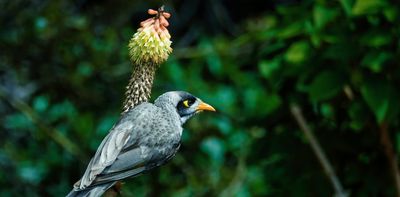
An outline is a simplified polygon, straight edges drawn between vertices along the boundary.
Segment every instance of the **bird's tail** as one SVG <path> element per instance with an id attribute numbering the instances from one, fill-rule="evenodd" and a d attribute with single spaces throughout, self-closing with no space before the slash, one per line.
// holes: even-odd
<path id="1" fill-rule="evenodd" d="M 66 197 L 101 197 L 104 192 L 106 191 L 116 183 L 117 182 L 109 182 L 111 183 L 107 183 L 90 187 L 86 188 L 82 190 L 77 190 L 73 189 Z"/>

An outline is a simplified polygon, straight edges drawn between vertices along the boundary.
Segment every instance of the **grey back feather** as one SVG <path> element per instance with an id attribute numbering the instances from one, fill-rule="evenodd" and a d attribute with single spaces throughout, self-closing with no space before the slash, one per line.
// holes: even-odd
<path id="1" fill-rule="evenodd" d="M 122 150 L 126 147 L 132 147 L 136 143 L 136 139 L 138 139 L 138 134 L 143 132 L 140 127 L 145 124 L 149 121 L 147 113 L 153 113 L 158 110 L 156 108 L 153 104 L 147 103 L 143 103 L 127 113 L 122 116 L 120 120 L 117 124 L 113 126 L 108 135 L 106 136 L 97 150 L 95 155 L 90 162 L 81 180 L 78 185 L 74 185 L 76 189 L 83 189 L 90 185 L 94 181 L 97 176 L 102 173 L 105 169 L 113 164 L 122 151 L 127 152 L 127 150 Z M 136 155 L 135 161 L 139 160 L 144 159 L 139 156 L 141 155 Z"/>
<path id="2" fill-rule="evenodd" d="M 97 150 L 95 155 L 89 164 L 81 180 L 74 185 L 74 190 L 84 190 L 90 186 L 106 183 L 137 175 L 151 168 L 161 165 L 170 159 L 176 152 L 180 139 L 180 135 L 182 130 L 177 113 L 173 105 L 167 110 L 149 103 L 142 103 L 123 115 L 118 123 L 114 125 Z"/>

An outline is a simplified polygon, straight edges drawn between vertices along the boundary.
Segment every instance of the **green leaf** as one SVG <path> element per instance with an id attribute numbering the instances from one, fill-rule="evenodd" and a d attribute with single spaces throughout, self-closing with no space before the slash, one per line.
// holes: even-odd
<path id="1" fill-rule="evenodd" d="M 316 102 L 334 97 L 335 96 L 341 91 L 344 85 L 345 81 L 343 74 L 340 73 L 335 71 L 323 71 L 323 72 L 317 75 L 313 80 L 307 89 L 310 97 L 311 101 Z"/>
<path id="2" fill-rule="evenodd" d="M 23 114 L 19 113 L 14 113 L 16 114 L 12 114 L 5 117 L 4 126 L 5 128 L 12 129 L 25 129 L 34 128 L 34 126 L 30 120 Z"/>
<path id="3" fill-rule="evenodd" d="M 216 98 L 220 98 L 218 99 L 223 100 L 225 101 L 223 103 L 222 101 L 218 107 L 218 111 L 219 110 L 232 114 L 237 113 L 236 111 L 238 106 L 237 102 L 238 94 L 233 87 L 223 85 L 225 86 L 223 86 L 218 87 L 216 94 Z"/>
<path id="4" fill-rule="evenodd" d="M 48 27 L 48 21 L 45 17 L 39 16 L 41 17 L 37 17 L 35 21 L 35 27 L 37 31 L 42 31 Z"/>
<path id="5" fill-rule="evenodd" d="M 279 95 L 274 94 L 266 92 L 266 91 L 259 87 L 253 87 L 244 91 L 244 106 L 247 113 L 248 111 L 251 116 L 253 116 L 258 117 L 270 114 L 274 111 L 279 108 L 282 102 L 279 96 Z M 252 112 L 258 112 L 256 113 L 250 113 Z"/>
<path id="6" fill-rule="evenodd" d="M 334 20 L 335 18 L 338 14 L 337 10 L 331 8 L 327 8 L 323 6 L 317 5 L 314 8 L 313 13 L 313 17 L 315 26 L 319 29 L 323 28 L 326 24 Z"/>
<path id="7" fill-rule="evenodd" d="M 363 59 L 361 64 L 364 66 L 368 67 L 370 70 L 377 73 L 381 71 L 383 67 L 385 62 L 386 62 L 391 58 L 391 54 L 385 53 L 386 52 L 382 52 L 378 53 L 368 53 Z"/>
<path id="8" fill-rule="evenodd" d="M 398 100 L 399 102 L 399 97 L 394 87 L 381 80 L 375 80 L 373 81 L 369 81 L 361 87 L 361 92 L 363 97 L 374 114 L 378 123 L 381 123 L 386 121 L 390 121 L 395 118 L 399 111 L 399 107 Z"/>
<path id="9" fill-rule="evenodd" d="M 170 59 L 167 63 L 169 64 L 166 66 L 166 72 L 169 78 L 168 79 L 176 84 L 178 88 L 186 88 L 186 83 L 182 83 L 181 79 L 185 78 L 184 77 L 184 73 L 182 67 L 182 66 L 179 62 L 174 59 Z"/>
<path id="10" fill-rule="evenodd" d="M 386 1 L 384 0 L 357 0 L 352 10 L 352 13 L 355 15 L 363 15 L 368 14 L 375 13 L 380 10 L 380 9 L 386 5 Z"/>
<path id="11" fill-rule="evenodd" d="M 78 66 L 77 70 L 79 74 L 86 77 L 91 75 L 93 73 L 93 69 L 90 64 L 91 63 L 86 62 L 82 62 L 78 64 Z"/>
<path id="12" fill-rule="evenodd" d="M 296 22 L 294 23 L 289 23 L 287 26 L 283 27 L 281 31 L 276 35 L 278 37 L 276 38 L 284 39 L 291 38 L 300 34 L 304 33 L 304 22 Z"/>
<path id="13" fill-rule="evenodd" d="M 61 103 L 56 104 L 51 106 L 51 107 L 49 111 L 49 120 L 53 121 L 63 117 L 67 117 L 71 119 L 75 119 L 77 115 L 77 110 L 72 102 L 68 100 L 66 100 Z"/>
<path id="14" fill-rule="evenodd" d="M 368 31 L 368 33 L 363 34 L 361 37 L 360 43 L 363 45 L 373 47 L 375 48 L 380 47 L 387 46 L 393 43 L 394 39 L 393 41 L 392 35 L 387 32 L 381 30 L 379 31 Z"/>
<path id="15" fill-rule="evenodd" d="M 344 9 L 347 16 L 350 16 L 352 12 L 352 6 L 353 0 L 339 0 L 341 4 L 343 9 Z"/>
<path id="16" fill-rule="evenodd" d="M 305 41 L 301 41 L 295 43 L 290 46 L 285 55 L 285 59 L 290 63 L 296 64 L 305 61 L 308 57 L 308 56 L 310 49 L 309 43 Z"/>
<path id="17" fill-rule="evenodd" d="M 352 102 L 352 103 L 349 108 L 348 113 L 351 120 L 350 125 L 351 128 L 356 131 L 362 129 L 367 121 L 368 117 L 368 108 L 363 104 L 359 102 Z"/>
<path id="18" fill-rule="evenodd" d="M 43 112 L 44 111 L 48 108 L 49 102 L 47 97 L 45 96 L 39 96 L 35 98 L 33 102 L 33 109 L 39 112 Z"/>
<path id="19" fill-rule="evenodd" d="M 258 65 L 261 75 L 266 78 L 270 78 L 273 73 L 280 68 L 281 64 L 281 59 L 279 58 L 275 58 L 270 61 L 266 60 L 261 60 Z"/>
<path id="20" fill-rule="evenodd" d="M 214 162 L 218 164 L 219 164 L 223 163 L 224 157 L 225 147 L 222 141 L 218 138 L 214 137 L 211 137 L 204 140 L 201 145 L 201 149 L 206 153 L 208 154 L 208 155 L 212 160 Z"/>
<path id="21" fill-rule="evenodd" d="M 207 56 L 205 57 L 207 62 L 208 67 L 212 74 L 217 75 L 221 75 L 222 73 L 223 68 L 222 64 L 221 59 L 216 51 L 215 47 L 211 41 L 208 39 L 206 38 L 202 40 L 200 44 L 200 49 L 203 51 L 207 51 L 209 52 Z"/>
<path id="22" fill-rule="evenodd" d="M 249 136 L 245 131 L 239 130 L 235 130 L 235 132 L 232 132 L 232 135 L 228 136 L 227 139 L 225 139 L 228 145 L 230 150 L 240 150 L 244 149 L 243 145 L 249 140 Z"/>
<path id="23" fill-rule="evenodd" d="M 39 184 L 39 183 L 43 176 L 41 176 L 41 173 L 38 169 L 31 165 L 27 165 L 23 164 L 18 170 L 18 173 L 21 178 L 25 181 L 35 185 Z"/>
<path id="24" fill-rule="evenodd" d="M 330 118 L 334 117 L 335 113 L 335 109 L 334 108 L 331 104 L 327 103 L 323 103 L 320 108 L 321 113 L 324 117 L 329 118 Z"/>
<path id="25" fill-rule="evenodd" d="M 387 20 L 393 23 L 398 17 L 398 9 L 395 7 L 389 7 L 389 6 L 385 8 L 384 13 L 385 16 Z"/>
<path id="26" fill-rule="evenodd" d="M 225 135 L 226 135 L 230 134 L 233 130 L 233 126 L 231 120 L 225 116 L 220 116 L 213 119 L 214 125 L 216 125 L 218 129 L 218 131 Z"/>
<path id="27" fill-rule="evenodd" d="M 80 114 L 79 117 L 72 120 L 72 125 L 74 129 L 78 134 L 79 135 L 81 135 L 81 137 L 87 140 L 89 140 L 92 136 L 94 132 L 95 125 L 94 120 L 92 115 L 87 113 L 85 114 Z"/>

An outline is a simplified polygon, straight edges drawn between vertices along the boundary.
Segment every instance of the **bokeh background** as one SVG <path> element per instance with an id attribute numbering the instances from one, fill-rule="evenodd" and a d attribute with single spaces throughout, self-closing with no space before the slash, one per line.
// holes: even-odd
<path id="1" fill-rule="evenodd" d="M 219 113 L 202 113 L 186 123 L 180 153 L 167 165 L 139 177 L 126 181 L 122 191 L 123 196 L 174 196 L 178 197 L 197 196 L 247 197 L 252 196 L 332 196 L 335 192 L 304 135 L 290 112 L 290 107 L 295 104 L 299 106 L 336 172 L 341 184 L 353 196 L 395 196 L 396 192 L 390 160 L 385 150 L 399 152 L 400 132 L 399 118 L 400 52 L 400 4 L 385 0 L 285 0 L 263 1 L 239 0 L 110 1 L 78 0 L 1 0 L 0 9 L 0 196 L 63 196 L 69 192 L 73 183 L 81 177 L 90 158 L 105 135 L 119 117 L 124 93 L 132 68 L 128 55 L 127 44 L 140 22 L 148 17 L 145 10 L 165 4 L 166 10 L 172 13 L 170 23 L 174 52 L 167 62 L 157 71 L 152 99 L 168 90 L 183 90 L 191 92 L 214 106 Z"/>

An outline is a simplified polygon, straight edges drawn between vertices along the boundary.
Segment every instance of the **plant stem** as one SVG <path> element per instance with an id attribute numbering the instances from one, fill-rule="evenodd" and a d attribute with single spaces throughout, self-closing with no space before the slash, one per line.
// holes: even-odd
<path id="1" fill-rule="evenodd" d="M 385 122 L 380 125 L 380 141 L 384 149 L 385 154 L 388 160 L 392 173 L 394 180 L 397 193 L 397 196 L 400 197 L 400 176 L 398 164 L 397 156 L 395 152 L 394 153 L 393 145 L 391 141 L 389 135 L 387 122 L 386 124 Z"/>
<path id="2" fill-rule="evenodd" d="M 18 99 L 14 98 L 10 98 L 4 90 L 0 87 L 0 97 L 6 101 L 14 108 L 18 110 L 23 114 L 33 123 L 40 129 L 38 130 L 42 132 L 48 137 L 55 142 L 72 155 L 76 156 L 82 163 L 86 163 L 88 160 L 87 156 L 81 152 L 79 147 L 69 139 L 56 129 L 50 127 L 43 122 L 38 114 L 26 103 Z"/>
<path id="3" fill-rule="evenodd" d="M 323 150 L 321 146 L 308 125 L 302 113 L 300 108 L 296 105 L 292 105 L 291 108 L 291 112 L 294 117 L 296 120 L 299 126 L 304 133 L 310 144 L 310 145 L 323 168 L 325 173 L 331 182 L 332 185 L 335 191 L 335 196 L 338 197 L 347 197 L 349 194 L 345 192 L 332 166 Z"/>

